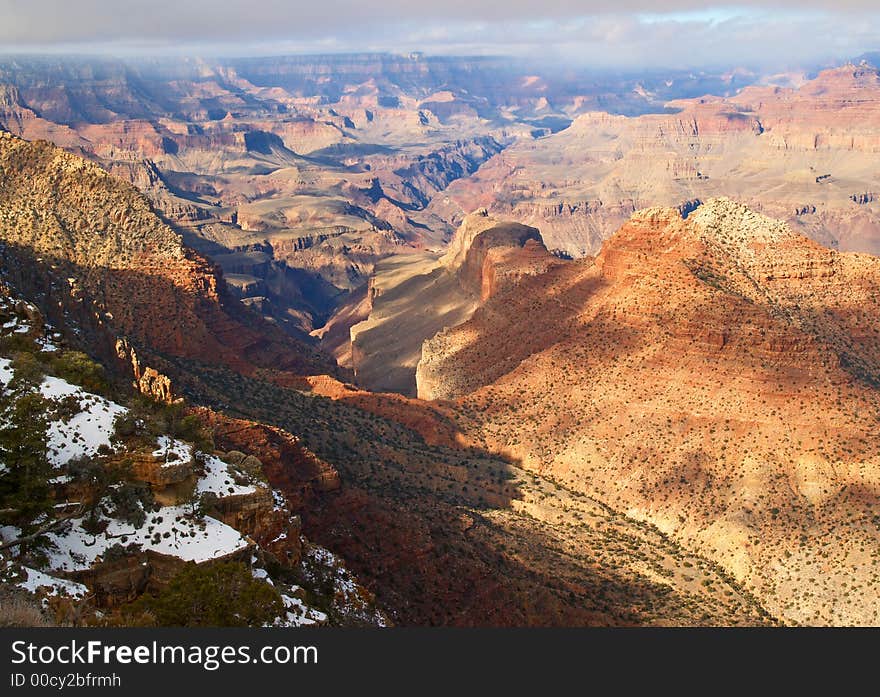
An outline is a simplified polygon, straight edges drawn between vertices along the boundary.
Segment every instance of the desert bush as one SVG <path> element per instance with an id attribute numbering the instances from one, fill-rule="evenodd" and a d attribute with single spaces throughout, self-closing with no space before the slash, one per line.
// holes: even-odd
<path id="1" fill-rule="evenodd" d="M 169 585 L 154 596 L 143 596 L 129 606 L 126 611 L 133 617 L 151 616 L 157 626 L 262 626 L 270 623 L 284 611 L 284 604 L 277 590 L 265 582 L 254 578 L 249 568 L 241 562 L 224 562 L 202 566 L 189 565 L 173 578 Z"/>
<path id="2" fill-rule="evenodd" d="M 118 438 L 130 437 L 136 434 L 138 430 L 138 419 L 127 412 L 117 415 L 114 421 L 114 433 Z"/>
<path id="3" fill-rule="evenodd" d="M 107 548 L 102 556 L 105 562 L 110 562 L 119 560 L 129 556 L 136 555 L 141 552 L 141 545 L 137 543 L 131 543 L 126 546 L 119 543 L 116 543 Z"/>
<path id="4" fill-rule="evenodd" d="M 181 401 L 168 405 L 153 405 L 155 415 L 153 419 L 153 429 L 157 435 L 165 434 L 194 444 L 196 449 L 210 452 L 214 450 L 213 432 L 205 426 L 195 414 L 186 414 L 186 406 Z"/>
<path id="5" fill-rule="evenodd" d="M 106 394 L 110 390 L 104 367 L 92 360 L 85 353 L 74 351 L 66 351 L 59 356 L 53 358 L 50 364 L 53 373 L 57 376 L 88 391 L 102 394 Z"/>
<path id="6" fill-rule="evenodd" d="M 33 353 L 20 352 L 13 357 L 12 364 L 14 375 L 11 387 L 16 388 L 22 386 L 31 386 L 39 384 L 45 374 L 45 368 Z"/>
<path id="7" fill-rule="evenodd" d="M 0 338 L 0 351 L 13 354 L 21 352 L 35 354 L 39 349 L 33 337 L 27 334 L 13 333 Z"/>
<path id="8" fill-rule="evenodd" d="M 39 627 L 54 626 L 42 611 L 38 602 L 27 598 L 15 596 L 2 599 L 0 603 L 0 628 Z"/>
<path id="9" fill-rule="evenodd" d="M 126 522 L 137 528 L 141 528 L 146 520 L 146 511 L 151 510 L 155 503 L 152 491 L 148 484 L 141 482 L 126 482 L 110 490 L 110 499 L 114 507 L 113 516 Z"/>

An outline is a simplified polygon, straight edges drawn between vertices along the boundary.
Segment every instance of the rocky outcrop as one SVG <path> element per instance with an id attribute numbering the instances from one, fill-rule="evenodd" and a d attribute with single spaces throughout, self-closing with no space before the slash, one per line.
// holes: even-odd
<path id="1" fill-rule="evenodd" d="M 114 608 L 134 600 L 146 592 L 162 590 L 188 563 L 176 557 L 159 553 L 152 550 L 128 552 L 119 558 L 99 562 L 87 570 L 66 574 L 72 578 L 87 585 L 91 592 L 91 599 L 95 606 L 102 608 Z M 248 546 L 216 561 L 239 561 L 248 562 L 253 553 L 253 546 Z"/>
<path id="2" fill-rule="evenodd" d="M 235 448 L 225 456 L 232 462 L 242 455 L 241 449 L 251 453 L 258 458 L 262 468 L 271 483 L 284 491 L 294 512 L 306 502 L 316 495 L 329 493 L 338 490 L 341 485 L 339 474 L 330 464 L 320 459 L 305 447 L 298 438 L 279 428 L 256 422 L 237 419 L 206 409 L 198 409 L 194 412 L 213 429 L 217 443 L 224 447 Z"/>
<path id="3" fill-rule="evenodd" d="M 195 462 L 193 458 L 166 463 L 164 459 L 148 453 L 139 453 L 131 456 L 131 470 L 134 477 L 141 481 L 148 483 L 156 491 L 160 492 L 188 481 L 192 481 L 196 472 Z"/>
<path id="4" fill-rule="evenodd" d="M 131 366 L 131 372 L 134 380 L 133 384 L 137 391 L 160 402 L 171 403 L 173 399 L 170 378 L 149 367 L 142 366 L 135 350 L 124 337 L 116 340 L 115 350 L 117 358 Z"/>
<path id="5" fill-rule="evenodd" d="M 546 254 L 540 233 L 537 229 L 515 223 L 503 223 L 491 217 L 485 209 L 481 209 L 465 218 L 450 242 L 440 262 L 449 272 L 455 275 L 465 292 L 484 300 L 492 293 L 494 284 L 507 271 L 495 268 L 503 264 L 501 260 L 507 256 L 502 250 L 519 249 L 532 242 L 540 258 L 542 250 Z M 516 274 L 510 270 L 511 277 Z"/>
<path id="6" fill-rule="evenodd" d="M 213 512 L 218 519 L 257 542 L 262 553 L 271 556 L 275 562 L 287 568 L 295 568 L 302 560 L 302 527 L 300 518 L 278 508 L 275 504 L 272 493 L 267 487 L 257 487 L 253 493 L 224 496 L 219 498 Z"/>
<path id="7" fill-rule="evenodd" d="M 465 321 L 480 304 L 500 289 L 515 285 L 522 277 L 542 272 L 557 261 L 546 249 L 537 230 L 527 226 L 499 221 L 481 210 L 464 219 L 443 256 L 419 255 L 394 260 L 378 266 L 370 285 L 371 310 L 368 319 L 351 327 L 352 362 L 358 382 L 370 389 L 399 392 L 413 397 L 417 391 L 416 368 L 420 355 L 422 342 L 442 329 Z"/>

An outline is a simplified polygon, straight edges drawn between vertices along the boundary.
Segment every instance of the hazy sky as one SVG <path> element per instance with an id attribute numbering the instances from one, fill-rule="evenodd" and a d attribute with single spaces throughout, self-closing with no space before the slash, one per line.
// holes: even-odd
<path id="1" fill-rule="evenodd" d="M 513 54 L 604 66 L 639 67 L 655 66 L 692 67 L 740 64 L 784 67 L 853 57 L 867 50 L 880 49 L 880 4 L 875 0 L 776 0 L 772 2 L 741 2 L 709 8 L 691 0 L 354 0 L 123 0 L 0 0 L 0 52 L 30 51 L 135 53 L 258 54 L 363 50 L 400 51 L 420 50 L 432 54 Z"/>

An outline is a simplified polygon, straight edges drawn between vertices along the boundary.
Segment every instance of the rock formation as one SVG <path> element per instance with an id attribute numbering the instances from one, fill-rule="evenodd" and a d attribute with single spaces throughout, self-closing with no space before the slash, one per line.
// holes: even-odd
<path id="1" fill-rule="evenodd" d="M 170 378 L 149 367 L 142 366 L 135 350 L 125 338 L 117 339 L 115 346 L 117 358 L 130 365 L 133 378 L 133 384 L 137 391 L 158 401 L 171 404 L 173 398 Z"/>
<path id="2" fill-rule="evenodd" d="M 140 193 L 96 166 L 44 142 L 30 143 L 0 132 L 0 231 L 9 273 L 16 274 L 18 287 L 41 297 L 51 315 L 63 324 L 77 318 L 84 331 L 100 333 L 107 343 L 100 349 L 109 357 L 119 355 L 115 337 L 123 335 L 138 352 L 128 358 L 141 387 L 165 400 L 169 395 L 162 379 L 140 367 L 143 353 L 155 353 L 217 362 L 250 371 L 262 366 L 298 374 L 334 371 L 328 362 L 318 356 L 314 349 L 267 325 L 227 296 L 219 270 L 183 243 L 180 236 L 160 220 Z"/>
<path id="3" fill-rule="evenodd" d="M 422 341 L 443 328 L 464 322 L 482 302 L 499 290 L 515 284 L 521 277 L 543 272 L 557 260 L 548 253 L 536 229 L 514 223 L 500 222 L 481 210 L 465 218 L 442 257 L 431 255 L 414 255 L 394 259 L 379 265 L 369 286 L 370 310 L 369 318 L 351 327 L 352 362 L 358 382 L 372 389 L 399 392 L 413 396 L 416 391 L 415 369 L 419 359 Z"/>
<path id="4" fill-rule="evenodd" d="M 569 261 L 490 299 L 469 321 L 426 341 L 419 367 L 420 389 L 438 398 L 456 399 L 464 434 L 484 447 L 511 455 L 532 471 L 560 478 L 567 485 L 656 526 L 719 563 L 752 590 L 771 612 L 791 622 L 873 624 L 880 607 L 866 595 L 847 596 L 842 589 L 869 584 L 876 566 L 877 531 L 870 521 L 878 509 L 875 421 L 880 381 L 880 262 L 873 256 L 834 252 L 728 199 L 712 199 L 683 219 L 677 209 L 654 208 L 639 212 L 604 244 L 597 260 Z"/>
<path id="5" fill-rule="evenodd" d="M 710 96 L 669 101 L 666 114 L 648 114 L 633 118 L 596 111 L 579 114 L 569 128 L 536 141 L 520 141 L 483 165 L 476 174 L 453 183 L 431 206 L 438 215 L 448 217 L 486 205 L 492 214 L 539 227 L 549 248 L 564 250 L 575 257 L 597 253 L 603 242 L 637 209 L 658 205 L 675 207 L 694 199 L 729 196 L 771 216 L 787 220 L 793 228 L 821 243 L 847 251 L 880 252 L 880 208 L 861 194 L 878 189 L 875 161 L 880 142 L 880 78 L 875 67 L 849 65 L 825 71 L 796 88 L 749 86 L 733 96 Z"/>

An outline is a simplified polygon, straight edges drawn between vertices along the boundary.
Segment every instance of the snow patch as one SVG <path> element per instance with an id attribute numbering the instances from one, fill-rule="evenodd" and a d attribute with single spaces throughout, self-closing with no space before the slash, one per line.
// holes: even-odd
<path id="1" fill-rule="evenodd" d="M 261 568 L 252 568 L 251 570 L 254 578 L 259 580 L 263 580 L 269 584 L 274 586 L 274 583 L 265 569 Z"/>
<path id="2" fill-rule="evenodd" d="M 286 501 L 283 495 L 276 489 L 272 489 L 271 493 L 273 498 L 274 505 L 273 510 L 278 511 L 287 511 L 287 506 Z"/>
<path id="3" fill-rule="evenodd" d="M 0 385 L 6 387 L 11 381 L 14 375 L 14 371 L 12 367 L 12 363 L 11 359 L 5 358 L 0 358 Z"/>
<path id="4" fill-rule="evenodd" d="M 286 609 L 285 617 L 276 620 L 275 626 L 291 627 L 312 626 L 325 623 L 328 617 L 325 613 L 310 607 L 298 598 L 283 594 L 281 596 Z M 294 586 L 290 589 L 293 592 L 300 590 L 298 587 Z"/>
<path id="5" fill-rule="evenodd" d="M 192 446 L 182 441 L 163 435 L 158 437 L 157 442 L 158 448 L 152 453 L 153 457 L 164 460 L 163 466 L 168 467 L 187 464 L 191 462 L 193 458 L 193 451 Z"/>
<path id="6" fill-rule="evenodd" d="M 48 589 L 48 596 L 66 595 L 78 599 L 84 598 L 89 590 L 83 584 L 51 576 L 40 571 L 27 567 L 21 567 L 26 574 L 27 578 L 16 585 L 32 593 L 36 593 L 43 589 Z"/>
<path id="7" fill-rule="evenodd" d="M 18 527 L 10 525 L 0 526 L 0 542 L 7 543 L 21 536 L 22 532 Z"/>
<path id="8" fill-rule="evenodd" d="M 40 386 L 40 392 L 46 399 L 61 399 L 72 397 L 78 401 L 80 412 L 65 421 L 53 421 L 49 423 L 47 433 L 47 456 L 51 464 L 57 467 L 63 465 L 76 458 L 95 455 L 101 446 L 110 447 L 114 432 L 114 424 L 116 417 L 127 412 L 126 408 L 112 401 L 85 391 L 81 388 L 57 377 L 46 376 Z"/>
<path id="9" fill-rule="evenodd" d="M 256 492 L 257 486 L 237 484 L 229 471 L 229 464 L 212 455 L 204 455 L 204 464 L 205 474 L 197 481 L 197 494 L 213 493 L 220 497 L 249 494 Z"/>
<path id="10" fill-rule="evenodd" d="M 248 547 L 250 542 L 233 528 L 211 517 L 196 520 L 189 516 L 184 506 L 168 506 L 148 515 L 147 522 L 139 529 L 126 522 L 110 518 L 103 518 L 108 524 L 104 532 L 92 535 L 81 528 L 82 518 L 73 519 L 66 531 L 46 534 L 52 545 L 48 551 L 49 567 L 54 570 L 74 571 L 87 569 L 114 544 L 129 545 L 136 542 L 144 549 L 198 563 L 225 556 Z"/>

